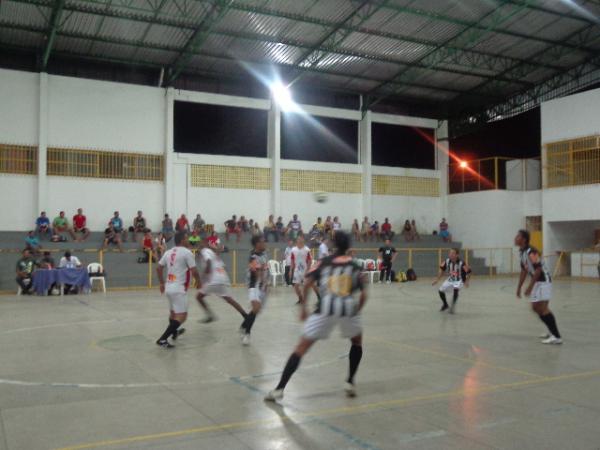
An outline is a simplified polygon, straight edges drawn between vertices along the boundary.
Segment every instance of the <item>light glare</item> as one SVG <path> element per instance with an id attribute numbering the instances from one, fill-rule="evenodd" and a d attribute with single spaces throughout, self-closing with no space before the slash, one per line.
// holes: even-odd
<path id="1" fill-rule="evenodd" d="M 271 90 L 274 99 L 283 111 L 287 112 L 291 112 L 298 111 L 299 109 L 298 105 L 294 102 L 291 96 L 290 90 L 284 85 L 278 81 L 271 85 Z"/>

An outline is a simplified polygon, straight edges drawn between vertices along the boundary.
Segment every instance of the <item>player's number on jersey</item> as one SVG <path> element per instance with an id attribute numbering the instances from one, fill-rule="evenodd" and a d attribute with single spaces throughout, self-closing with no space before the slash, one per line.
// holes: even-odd
<path id="1" fill-rule="evenodd" d="M 335 275 L 328 278 L 328 289 L 333 295 L 341 297 L 346 297 L 350 295 L 352 291 L 352 280 L 351 276 L 346 274 L 340 275 Z"/>

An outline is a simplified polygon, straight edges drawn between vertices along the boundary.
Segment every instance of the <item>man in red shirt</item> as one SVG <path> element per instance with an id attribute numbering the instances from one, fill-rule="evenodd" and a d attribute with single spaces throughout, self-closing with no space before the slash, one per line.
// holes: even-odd
<path id="1" fill-rule="evenodd" d="M 381 235 L 384 240 L 388 240 L 386 239 L 392 240 L 394 236 L 394 234 L 392 230 L 392 226 L 387 217 L 384 222 L 381 226 Z"/>
<path id="2" fill-rule="evenodd" d="M 186 214 L 181 214 L 180 218 L 176 221 L 176 231 L 184 231 L 189 233 L 190 231 L 190 226 L 188 220 L 185 215 Z"/>
<path id="3" fill-rule="evenodd" d="M 83 234 L 81 237 L 76 239 L 77 243 L 87 239 L 89 236 L 90 232 L 87 226 L 87 220 L 81 208 L 79 208 L 76 215 L 73 216 L 73 232 L 75 235 L 79 232 Z"/>

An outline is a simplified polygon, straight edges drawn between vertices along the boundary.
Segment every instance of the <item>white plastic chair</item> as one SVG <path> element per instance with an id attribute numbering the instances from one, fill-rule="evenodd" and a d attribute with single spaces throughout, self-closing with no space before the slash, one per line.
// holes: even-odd
<path id="1" fill-rule="evenodd" d="M 90 263 L 87 267 L 88 274 L 97 273 L 104 273 L 103 266 L 99 263 Z M 103 293 L 106 293 L 105 277 L 101 276 L 90 276 L 90 284 L 92 288 L 94 281 L 100 281 Z"/>
<path id="2" fill-rule="evenodd" d="M 368 259 L 364 260 L 363 265 L 364 273 L 368 274 L 370 283 L 373 284 L 374 280 L 374 276 L 379 274 L 379 270 L 377 270 L 377 263 L 375 260 L 371 259 Z M 368 269 L 369 266 L 371 266 L 375 269 Z"/>
<path id="3" fill-rule="evenodd" d="M 282 277 L 282 283 L 283 281 L 283 272 L 281 271 L 281 267 L 279 262 L 275 260 L 269 260 L 268 264 L 269 266 L 269 271 L 272 278 L 272 284 L 274 288 L 276 285 L 277 277 L 280 276 Z"/>

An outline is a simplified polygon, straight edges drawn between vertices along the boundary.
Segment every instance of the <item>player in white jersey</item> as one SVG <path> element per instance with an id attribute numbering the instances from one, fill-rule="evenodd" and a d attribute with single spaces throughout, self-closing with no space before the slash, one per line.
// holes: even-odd
<path id="1" fill-rule="evenodd" d="M 302 303 L 302 292 L 301 287 L 303 284 L 305 275 L 311 267 L 312 263 L 312 257 L 310 249 L 305 244 L 303 236 L 299 236 L 296 240 L 296 246 L 292 248 L 291 257 L 291 275 L 292 281 L 298 300 L 297 304 Z"/>
<path id="2" fill-rule="evenodd" d="M 192 277 L 195 281 L 197 286 L 200 286 L 200 278 L 196 266 L 194 255 L 189 249 L 188 237 L 186 232 L 177 232 L 174 237 L 175 247 L 165 252 L 158 263 L 157 270 L 157 274 L 159 281 L 161 294 L 165 293 L 169 301 L 170 307 L 169 325 L 163 334 L 157 341 L 157 345 L 167 348 L 171 348 L 174 346 L 167 340 L 171 336 L 175 341 L 185 330 L 181 326 L 187 318 L 188 306 L 187 291 Z M 166 284 L 164 276 L 165 268 L 167 273 Z"/>
<path id="3" fill-rule="evenodd" d="M 283 398 L 283 392 L 289 380 L 298 367 L 301 359 L 317 340 L 327 339 L 335 326 L 339 326 L 343 337 L 351 340 L 351 346 L 349 356 L 349 371 L 345 386 L 346 394 L 352 398 L 356 395 L 354 383 L 354 378 L 362 357 L 362 333 L 361 312 L 366 302 L 367 297 L 362 276 L 362 269 L 351 256 L 346 254 L 350 246 L 350 237 L 345 233 L 341 231 L 335 234 L 334 239 L 336 254 L 321 260 L 314 269 L 307 274 L 307 280 L 304 287 L 300 316 L 301 321 L 306 321 L 302 337 L 287 362 L 277 387 L 266 395 L 265 401 L 274 401 Z M 307 295 L 313 285 L 318 285 L 321 295 L 314 312 L 309 316 L 307 312 Z M 357 299 L 353 294 L 360 291 L 360 295 Z"/>
<path id="4" fill-rule="evenodd" d="M 467 264 L 459 258 L 459 249 L 451 249 L 448 254 L 448 258 L 444 260 L 440 266 L 438 276 L 431 285 L 435 286 L 446 272 L 448 276 L 439 289 L 439 295 L 443 304 L 440 311 L 446 311 L 449 307 L 446 298 L 446 291 L 453 289 L 453 298 L 452 305 L 449 312 L 454 315 L 456 303 L 458 299 L 460 289 L 466 284 L 468 288 L 468 280 L 470 276 L 471 270 Z"/>
<path id="5" fill-rule="evenodd" d="M 317 259 L 320 260 L 324 259 L 325 257 L 329 256 L 330 252 L 330 250 L 327 244 L 327 239 L 326 237 L 322 237 L 318 249 L 318 255 Z"/>
<path id="6" fill-rule="evenodd" d="M 200 274 L 202 285 L 197 295 L 196 299 L 206 313 L 206 317 L 202 322 L 209 323 L 216 320 L 216 316 L 207 305 L 205 301 L 205 297 L 212 294 L 220 297 L 223 299 L 240 313 L 245 320 L 247 314 L 238 302 L 234 300 L 231 294 L 231 283 L 223 261 L 220 257 L 220 253 L 223 247 L 217 242 L 213 241 L 209 241 L 206 247 L 202 248 L 200 252 Z"/>
<path id="7" fill-rule="evenodd" d="M 549 302 L 552 295 L 552 282 L 550 274 L 547 269 L 538 250 L 530 246 L 530 236 L 528 231 L 524 230 L 519 230 L 515 238 L 515 245 L 519 247 L 520 254 L 521 272 L 516 294 L 518 298 L 521 298 L 521 289 L 528 275 L 530 275 L 531 280 L 525 291 L 525 296 L 529 297 L 532 309 L 539 317 L 542 322 L 547 326 L 549 333 L 541 336 L 543 344 L 562 344 L 562 338 L 557 326 L 556 320 L 552 312 L 549 307 Z"/>

